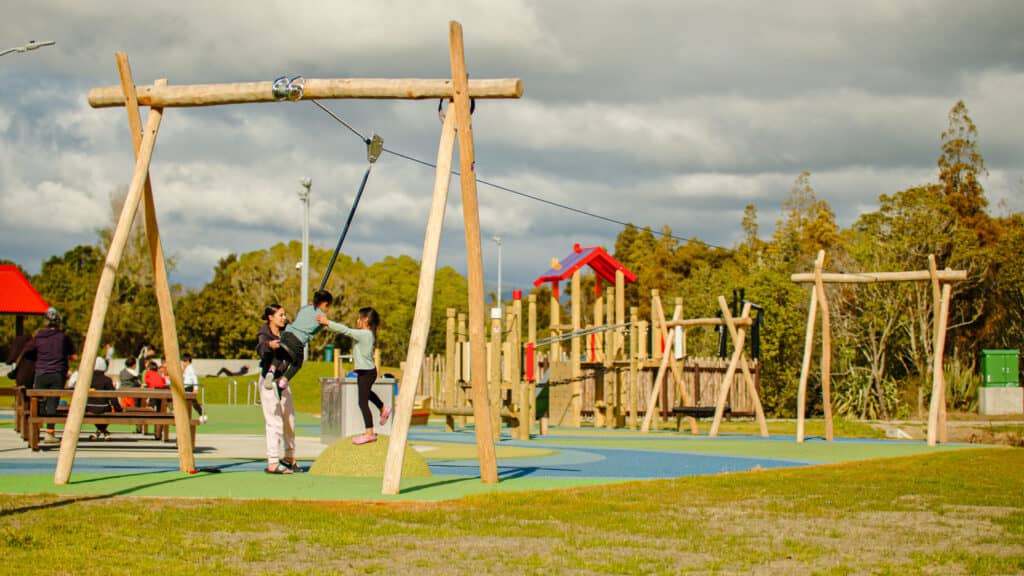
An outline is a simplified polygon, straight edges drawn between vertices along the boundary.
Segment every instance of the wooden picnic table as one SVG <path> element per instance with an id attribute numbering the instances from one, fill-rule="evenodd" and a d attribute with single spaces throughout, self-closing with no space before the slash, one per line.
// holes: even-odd
<path id="1" fill-rule="evenodd" d="M 169 428 L 174 425 L 174 414 L 170 409 L 172 398 L 170 389 L 123 388 L 115 390 L 89 390 L 89 398 L 152 400 L 157 400 L 154 407 L 145 402 L 143 406 L 125 407 L 119 413 L 114 411 L 97 414 L 86 412 L 82 423 L 101 424 L 125 424 L 147 427 L 143 430 L 144 434 L 150 425 L 155 426 L 155 437 L 169 442 Z M 23 437 L 34 451 L 39 450 L 39 434 L 43 424 L 63 424 L 67 417 L 67 410 L 59 407 L 57 416 L 44 416 L 40 414 L 43 399 L 55 397 L 71 397 L 74 389 L 22 389 L 21 394 L 22 398 L 20 404 L 16 401 L 16 416 Z M 196 427 L 201 423 L 198 419 L 190 419 L 190 431 L 194 443 Z M 196 400 L 197 392 L 186 392 L 185 399 L 189 402 Z"/>

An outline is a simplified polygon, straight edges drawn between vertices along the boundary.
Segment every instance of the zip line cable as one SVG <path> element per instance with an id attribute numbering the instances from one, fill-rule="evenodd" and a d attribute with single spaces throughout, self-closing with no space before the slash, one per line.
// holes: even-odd
<path id="1" fill-rule="evenodd" d="M 533 195 L 482 179 L 478 177 L 475 181 L 480 184 L 554 207 L 606 222 L 623 226 L 637 226 L 633 223 L 620 220 Z M 310 99 L 314 104 L 366 143 L 370 144 L 370 140 L 344 120 L 317 100 Z M 678 240 L 685 243 L 691 240 L 710 248 L 725 250 L 729 249 L 712 243 L 697 239 L 688 239 L 673 234 L 651 229 L 653 234 Z M 436 169 L 436 164 L 384 147 L 382 151 L 395 156 L 428 167 Z M 461 176 L 460 172 L 452 170 L 451 174 Z"/>

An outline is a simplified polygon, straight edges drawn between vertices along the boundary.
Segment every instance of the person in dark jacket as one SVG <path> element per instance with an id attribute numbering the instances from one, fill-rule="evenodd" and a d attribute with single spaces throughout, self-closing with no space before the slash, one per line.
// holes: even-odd
<path id="1" fill-rule="evenodd" d="M 261 404 L 265 420 L 266 448 L 268 465 L 265 471 L 270 474 L 290 474 L 302 471 L 295 459 L 295 417 L 293 396 L 290 387 L 279 389 L 276 385 L 269 388 L 259 386 Z M 284 373 L 287 369 L 289 356 L 279 341 L 287 322 L 285 310 L 277 303 L 266 307 L 263 317 L 266 322 L 259 328 L 256 349 L 260 359 L 261 376 L 273 378 L 274 373 Z M 284 448 L 282 457 L 282 443 Z"/>
<path id="2" fill-rule="evenodd" d="M 58 311 L 52 307 L 44 314 L 47 326 L 38 331 L 28 349 L 36 352 L 36 358 L 34 389 L 63 389 L 69 374 L 69 358 L 75 351 L 71 339 L 61 329 L 62 319 Z M 46 398 L 40 414 L 46 416 L 56 416 L 59 403 L 59 397 Z M 56 437 L 54 424 L 48 424 L 43 443 L 60 443 Z"/>
<path id="3" fill-rule="evenodd" d="M 8 377 L 15 380 L 16 386 L 20 386 L 27 389 L 33 387 L 35 371 L 35 367 L 36 353 L 34 349 L 30 350 L 33 337 L 27 333 L 16 337 L 10 348 L 7 363 L 16 365 Z"/>
<path id="4" fill-rule="evenodd" d="M 125 359 L 125 365 L 119 374 L 119 388 L 142 388 L 142 383 L 141 377 L 136 368 L 136 360 L 133 356 Z M 134 407 L 136 404 L 136 400 L 132 398 L 124 398 L 124 407 Z"/>
<path id="5" fill-rule="evenodd" d="M 111 391 L 115 390 L 112 380 L 106 374 L 107 364 L 104 358 L 98 357 L 95 362 L 91 390 L 101 391 Z M 95 398 L 91 396 L 87 399 L 86 412 L 90 414 L 104 414 L 112 411 L 119 412 L 123 409 L 116 398 Z M 107 424 L 96 424 L 96 433 L 89 436 L 89 440 L 111 440 Z"/>

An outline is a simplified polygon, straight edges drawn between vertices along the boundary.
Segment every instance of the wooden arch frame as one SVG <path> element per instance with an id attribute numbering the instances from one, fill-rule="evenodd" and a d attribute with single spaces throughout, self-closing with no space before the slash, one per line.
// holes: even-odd
<path id="1" fill-rule="evenodd" d="M 822 352 L 821 361 L 823 400 L 826 426 L 826 441 L 833 441 L 830 380 L 831 358 L 831 328 L 829 304 L 823 285 L 830 283 L 868 283 L 914 281 L 930 281 L 933 295 L 933 376 L 927 434 L 927 445 L 934 446 L 937 441 L 946 442 L 946 410 L 943 362 L 949 307 L 952 295 L 952 282 L 967 280 L 966 270 L 938 270 L 934 254 L 929 256 L 929 270 L 898 272 L 871 272 L 852 274 L 823 273 L 825 250 L 819 250 L 813 273 L 798 273 L 791 276 L 792 282 L 812 284 L 805 340 L 805 347 L 798 390 L 796 442 L 801 443 L 805 440 L 805 415 L 808 378 L 813 345 L 816 311 L 820 306 L 822 314 Z"/>
<path id="2" fill-rule="evenodd" d="M 751 303 L 745 303 L 739 317 L 734 317 L 724 296 L 719 295 L 717 299 L 722 314 L 722 318 L 704 318 L 682 319 L 682 305 L 678 300 L 671 320 L 666 321 L 659 294 L 654 294 L 654 308 L 653 315 L 657 322 L 653 333 L 661 337 L 654 342 L 664 342 L 664 351 L 659 368 L 649 391 L 647 405 L 641 431 L 647 433 L 650 429 L 663 381 L 670 365 L 677 382 L 682 382 L 682 372 L 674 361 L 670 363 L 671 351 L 675 345 L 676 328 L 680 328 L 682 343 L 685 348 L 685 332 L 687 328 L 721 326 L 727 330 L 733 343 L 734 348 L 716 400 L 714 418 L 708 437 L 717 437 L 728 399 L 737 370 L 741 371 L 744 384 L 753 401 L 756 421 L 757 419 L 761 437 L 769 437 L 764 411 L 744 351 L 746 328 L 754 323 L 750 316 Z M 698 434 L 696 419 L 689 417 L 691 434 Z M 686 401 L 685 392 L 682 401 Z"/>
<path id="3" fill-rule="evenodd" d="M 383 494 L 398 494 L 414 397 L 420 374 L 429 329 L 437 258 L 447 198 L 455 136 L 458 127 L 463 210 L 467 251 L 469 312 L 473 373 L 472 383 L 478 452 L 483 483 L 497 483 L 497 470 L 490 424 L 486 371 L 483 275 L 470 103 L 470 98 L 520 98 L 523 90 L 520 79 L 467 80 L 461 23 L 450 21 L 448 31 L 452 79 L 306 79 L 303 93 L 306 98 L 411 99 L 451 99 L 455 112 L 447 114 L 441 132 L 432 203 L 426 230 L 416 303 L 405 368 L 400 385 L 382 488 Z M 143 207 L 172 395 L 180 471 L 188 472 L 194 469 L 192 437 L 179 431 L 189 430 L 190 406 L 185 397 L 175 321 L 149 175 L 149 168 L 164 108 L 206 106 L 277 101 L 270 82 L 168 86 L 165 80 L 158 80 L 151 86 L 135 87 L 125 53 L 116 54 L 121 85 L 90 89 L 89 102 L 95 108 L 122 106 L 126 107 L 136 160 L 128 194 L 117 223 L 97 288 L 81 359 L 80 377 L 70 404 L 54 478 L 55 485 L 66 484 L 70 479 L 95 362 L 115 277 L 140 201 Z M 141 120 L 139 105 L 151 106 L 144 127 Z"/>

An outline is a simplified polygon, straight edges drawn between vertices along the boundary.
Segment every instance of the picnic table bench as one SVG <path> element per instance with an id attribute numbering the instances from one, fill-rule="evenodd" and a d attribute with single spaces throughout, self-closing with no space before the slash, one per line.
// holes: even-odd
<path id="1" fill-rule="evenodd" d="M 121 412 L 108 412 L 97 414 L 86 411 L 82 423 L 87 424 L 125 424 L 145 427 L 143 432 L 152 424 L 155 428 L 155 438 L 169 441 L 169 428 L 175 425 L 174 413 L 168 409 L 172 401 L 171 391 L 167 389 L 124 388 L 116 390 L 90 390 L 89 398 L 119 399 L 157 400 L 156 407 L 147 405 L 123 408 Z M 20 409 L 16 407 L 16 418 L 23 437 L 29 444 L 33 451 L 39 451 L 39 435 L 43 424 L 64 424 L 67 418 L 67 408 L 58 407 L 58 414 L 54 416 L 44 416 L 39 413 L 45 398 L 72 396 L 74 389 L 26 389 L 21 391 Z M 197 419 L 190 418 L 190 432 L 194 444 L 196 428 L 201 422 Z M 191 411 L 191 403 L 198 395 L 194 392 L 186 392 L 185 397 Z M 148 404 L 142 401 L 135 404 Z"/>

